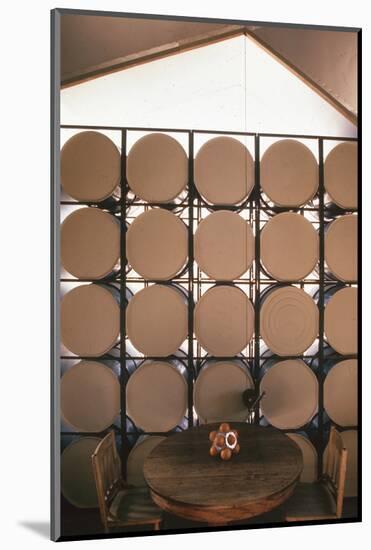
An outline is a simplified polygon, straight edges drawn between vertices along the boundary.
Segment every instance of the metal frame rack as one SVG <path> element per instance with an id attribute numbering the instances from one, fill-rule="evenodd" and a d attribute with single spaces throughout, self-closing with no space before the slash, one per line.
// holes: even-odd
<path id="1" fill-rule="evenodd" d="M 295 284 L 303 288 L 307 285 L 318 285 L 319 326 L 318 350 L 315 355 L 306 354 L 289 358 L 317 359 L 319 367 L 315 371 L 319 384 L 318 409 L 318 427 L 312 440 L 318 454 L 318 472 L 322 472 L 322 456 L 325 446 L 328 421 L 324 410 L 323 393 L 323 384 L 326 374 L 324 370 L 324 347 L 326 343 L 324 332 L 325 285 L 336 284 L 336 280 L 328 276 L 325 266 L 324 251 L 325 228 L 327 220 L 324 183 L 324 144 L 325 140 L 338 141 L 358 141 L 354 138 L 323 136 L 217 131 L 184 129 L 61 125 L 61 129 L 108 131 L 119 132 L 121 139 L 121 196 L 118 201 L 108 200 L 101 203 L 78 202 L 71 200 L 62 200 L 60 205 L 89 205 L 105 209 L 120 219 L 121 227 L 120 260 L 121 271 L 113 276 L 93 281 L 70 278 L 61 278 L 61 282 L 75 282 L 115 283 L 119 285 L 121 302 L 120 311 L 120 341 L 118 346 L 120 366 L 121 409 L 119 426 L 115 425 L 100 433 L 68 431 L 61 431 L 61 436 L 101 436 L 113 427 L 121 440 L 120 449 L 124 476 L 133 431 L 129 430 L 126 412 L 126 386 L 129 376 L 126 366 L 127 346 L 125 311 L 127 289 L 131 282 L 146 285 L 154 283 L 168 284 L 179 283 L 185 288 L 188 295 L 188 335 L 185 361 L 188 373 L 188 411 L 187 424 L 189 428 L 197 422 L 193 405 L 193 383 L 207 356 L 194 337 L 193 316 L 195 302 L 199 299 L 204 288 L 218 283 L 206 277 L 199 269 L 195 262 L 193 245 L 195 222 L 199 222 L 206 211 L 210 212 L 222 209 L 239 212 L 252 226 L 255 233 L 255 261 L 245 276 L 231 283 L 248 289 L 247 293 L 255 308 L 255 330 L 253 339 L 239 358 L 249 365 L 255 383 L 258 387 L 263 362 L 259 319 L 262 285 Z M 188 140 L 188 165 L 189 177 L 186 195 L 179 200 L 169 204 L 161 204 L 144 202 L 133 196 L 128 185 L 126 174 L 127 140 L 129 132 L 156 132 L 179 133 L 186 135 Z M 180 214 L 188 229 L 188 264 L 182 272 L 170 281 L 149 281 L 132 274 L 126 260 L 126 229 L 131 210 L 134 206 L 166 208 Z M 255 154 L 255 186 L 249 197 L 241 205 L 209 205 L 200 195 L 193 181 L 194 152 L 195 138 L 198 134 L 245 136 L 252 140 Z M 265 200 L 260 187 L 260 147 L 262 138 L 285 138 L 314 140 L 318 147 L 318 165 L 319 189 L 312 202 L 301 208 L 282 208 L 271 205 Z M 318 216 L 319 248 L 318 276 L 298 281 L 279 283 L 267 274 L 260 262 L 260 233 L 264 222 L 270 215 L 293 210 L 303 215 L 310 212 Z M 72 355 L 62 355 L 60 359 L 69 360 L 85 359 Z M 139 356 L 129 356 L 134 360 L 142 361 L 149 357 Z M 352 212 L 339 209 L 336 214 Z M 348 281 L 345 285 L 356 284 L 356 281 Z M 167 435 L 152 432 L 147 435 Z M 231 359 L 223 356 L 214 359 Z M 355 358 L 354 354 L 343 358 Z M 145 433 L 138 430 L 138 436 Z"/>

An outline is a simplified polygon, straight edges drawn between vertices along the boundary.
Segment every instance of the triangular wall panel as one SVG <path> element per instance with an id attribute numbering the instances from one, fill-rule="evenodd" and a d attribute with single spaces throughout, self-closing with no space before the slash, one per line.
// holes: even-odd
<path id="1" fill-rule="evenodd" d="M 61 121 L 65 124 L 92 124 L 101 125 L 207 129 L 214 130 L 289 133 L 321 135 L 356 136 L 356 127 L 319 95 L 249 38 L 241 36 L 127 69 L 61 90 Z"/>

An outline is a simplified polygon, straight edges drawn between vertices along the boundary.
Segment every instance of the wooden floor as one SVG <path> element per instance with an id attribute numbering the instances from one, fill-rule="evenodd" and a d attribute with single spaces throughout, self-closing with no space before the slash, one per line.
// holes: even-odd
<path id="1" fill-rule="evenodd" d="M 66 536 L 77 537 L 87 535 L 103 534 L 103 530 L 101 524 L 98 509 L 79 509 L 74 507 L 62 498 L 62 536 Z M 203 528 L 204 524 L 189 521 L 164 513 L 163 530 L 181 530 Z M 268 514 L 262 515 L 247 521 L 237 523 L 237 525 L 257 525 L 275 523 L 283 523 L 283 518 L 278 509 Z M 357 518 L 357 498 L 349 498 L 344 500 L 343 518 Z M 144 527 L 141 531 L 150 531 L 153 529 Z M 137 529 L 126 529 L 125 532 L 133 531 L 137 531 Z"/>

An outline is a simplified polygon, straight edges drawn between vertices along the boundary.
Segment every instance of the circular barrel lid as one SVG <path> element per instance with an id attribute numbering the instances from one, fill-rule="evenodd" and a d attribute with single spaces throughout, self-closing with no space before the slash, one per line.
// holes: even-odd
<path id="1" fill-rule="evenodd" d="M 254 162 L 252 157 L 247 148 L 239 141 L 234 138 L 228 137 L 216 137 L 206 142 L 200 149 L 195 159 L 194 166 L 194 170 L 195 184 L 200 194 L 211 204 L 223 204 L 230 205 L 237 204 L 249 196 L 254 184 Z"/>
<path id="2" fill-rule="evenodd" d="M 73 442 L 66 447 L 62 453 L 61 458 L 61 490 L 64 497 L 72 504 L 80 508 L 93 508 L 98 507 L 98 500 L 92 464 L 92 456 L 101 439 L 93 437 L 83 437 Z"/>
<path id="3" fill-rule="evenodd" d="M 317 162 L 312 152 L 303 143 L 289 139 L 286 139 L 276 142 L 268 148 L 261 159 L 260 170 L 260 180 L 261 186 L 265 194 L 276 204 L 283 207 L 292 207 L 304 205 L 314 197 L 318 187 L 318 167 Z"/>
<path id="4" fill-rule="evenodd" d="M 286 433 L 286 435 L 296 443 L 300 449 L 302 453 L 303 459 L 303 470 L 300 479 L 301 482 L 306 483 L 312 483 L 318 480 L 317 468 L 317 464 L 318 458 L 316 449 L 308 438 L 300 434 L 294 433 Z"/>
<path id="5" fill-rule="evenodd" d="M 326 305 L 324 315 L 324 327 L 327 340 L 331 347 L 339 353 L 344 355 L 357 353 L 357 289 L 353 287 L 346 287 L 333 294 Z"/>
<path id="6" fill-rule="evenodd" d="M 92 131 L 85 131 L 74 135 L 64 145 L 61 151 L 61 184 L 66 193 L 78 201 L 88 201 L 99 202 L 109 197 L 120 183 L 121 172 L 120 153 L 114 143 L 106 135 Z"/>
<path id="7" fill-rule="evenodd" d="M 330 197 L 336 204 L 342 208 L 357 208 L 357 143 L 351 142 L 344 142 L 334 147 L 325 159 L 324 168 L 324 182 L 325 188 Z"/>
<path id="8" fill-rule="evenodd" d="M 74 354 L 88 357 L 101 356 L 112 348 L 115 344 L 119 335 L 120 327 L 120 313 L 118 303 L 110 292 L 104 288 L 95 284 L 77 286 L 64 296 L 61 302 L 61 339 L 64 345 Z"/>
<path id="9" fill-rule="evenodd" d="M 309 348 L 317 336 L 318 332 L 318 309 L 313 299 L 304 290 L 294 287 L 287 286 L 270 291 L 263 300 L 263 304 L 261 308 L 260 323 L 260 330 L 262 338 L 272 352 L 282 356 L 299 355 Z"/>
<path id="10" fill-rule="evenodd" d="M 343 281 L 353 281 L 357 279 L 357 258 L 358 246 L 357 235 L 358 215 L 346 215 L 338 218 L 330 223 L 326 230 L 325 241 L 325 260 L 330 271 L 339 279 Z"/>
<path id="11" fill-rule="evenodd" d="M 159 436 L 142 436 L 137 442 L 131 450 L 128 457 L 127 466 L 127 480 L 129 485 L 140 487 L 147 487 L 143 472 L 144 461 L 154 448 L 166 438 Z"/>
<path id="12" fill-rule="evenodd" d="M 358 422 L 357 419 L 357 361 L 353 359 L 349 359 L 338 363 L 331 368 L 324 382 L 324 406 L 327 413 L 333 422 L 341 426 L 356 426 Z"/>
<path id="13" fill-rule="evenodd" d="M 179 290 L 163 285 L 153 285 L 141 290 L 133 296 L 128 305 L 126 312 L 127 335 L 136 349 L 148 356 L 167 356 L 175 353 L 187 337 L 188 329 L 188 314 L 186 300 Z"/>
<path id="14" fill-rule="evenodd" d="M 162 209 L 156 208 L 143 213 L 134 220 L 129 227 L 127 234 L 127 254 L 128 260 L 133 269 L 145 279 L 166 280 L 173 278 L 185 264 L 188 256 L 188 240 L 187 229 L 183 221 L 172 213 Z"/>
<path id="15" fill-rule="evenodd" d="M 195 258 L 201 270 L 205 272 L 210 278 L 217 280 L 230 280 L 237 279 L 249 269 L 254 259 L 254 235 L 251 226 L 238 214 L 227 211 L 219 211 L 209 215 L 201 221 L 196 230 L 194 243 L 195 253 Z"/>
<path id="16" fill-rule="evenodd" d="M 138 197 L 145 201 L 159 203 L 164 203 L 174 200 L 185 188 L 188 181 L 188 159 L 185 151 L 178 141 L 167 135 L 159 133 L 151 133 L 139 139 L 130 150 L 127 159 L 127 177 L 130 188 Z"/>
<path id="17" fill-rule="evenodd" d="M 200 371 L 194 385 L 194 403 L 195 409 L 200 421 L 204 423 L 228 421 L 246 421 L 248 414 L 247 409 L 243 401 L 243 392 L 254 387 L 253 381 L 248 369 L 237 361 L 219 362 L 207 362 Z"/>
<path id="18" fill-rule="evenodd" d="M 345 430 L 340 433 L 343 443 L 344 448 L 348 451 L 347 456 L 346 474 L 344 496 L 347 497 L 356 497 L 358 492 L 358 434 L 357 430 Z M 328 453 L 328 444 L 324 452 L 323 464 L 325 470 Z"/>
<path id="19" fill-rule="evenodd" d="M 204 349 L 211 355 L 223 357 L 236 355 L 242 351 L 251 339 L 254 331 L 254 308 L 245 293 L 237 287 L 220 285 L 210 289 L 203 295 L 195 306 L 194 315 L 194 326 L 196 338 Z"/>
<path id="20" fill-rule="evenodd" d="M 61 263 L 69 273 L 78 278 L 97 279 L 104 277 L 111 273 L 118 262 L 120 257 L 120 225 L 114 216 L 96 208 L 82 208 L 70 214 L 63 222 L 61 228 Z"/>
<path id="21" fill-rule="evenodd" d="M 280 361 L 271 366 L 264 375 L 260 384 L 260 392 L 266 391 L 261 401 L 261 407 L 262 413 L 266 418 L 270 424 L 280 429 L 297 429 L 308 423 L 317 412 L 318 394 L 318 383 L 315 375 L 311 369 L 300 359 L 286 360 Z"/>
<path id="22" fill-rule="evenodd" d="M 136 426 L 146 432 L 166 432 L 180 424 L 186 413 L 187 407 L 188 386 L 184 376 L 175 366 L 167 362 L 153 361 L 147 361 L 133 372 L 128 381 L 126 391 L 127 413 Z"/>
<path id="23" fill-rule="evenodd" d="M 116 375 L 104 364 L 94 361 L 81 361 L 68 369 L 62 377 L 60 386 L 61 414 L 64 421 L 75 430 L 85 432 L 100 432 L 111 425 L 120 412 L 120 386 Z"/>
<path id="24" fill-rule="evenodd" d="M 261 259 L 265 268 L 272 277 L 280 281 L 294 281 L 302 279 L 312 272 L 318 260 L 319 250 L 319 246 L 318 235 L 311 223 L 301 215 L 290 212 L 286 212 L 277 215 L 270 219 L 265 225 L 261 234 Z"/>

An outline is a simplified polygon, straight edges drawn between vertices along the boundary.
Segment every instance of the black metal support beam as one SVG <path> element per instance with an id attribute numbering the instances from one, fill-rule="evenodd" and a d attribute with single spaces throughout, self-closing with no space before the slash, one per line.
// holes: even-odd
<path id="1" fill-rule="evenodd" d="M 324 425 L 324 403 L 323 388 L 325 376 L 324 361 L 324 323 L 325 291 L 324 285 L 325 281 L 325 244 L 324 246 L 325 234 L 324 205 L 324 195 L 325 191 L 324 184 L 324 168 L 323 141 L 321 137 L 318 141 L 319 165 L 318 164 L 319 185 L 319 219 L 320 223 L 319 230 L 319 297 L 318 301 L 319 317 L 319 358 L 318 381 L 319 385 L 318 402 L 318 446 L 317 450 L 318 456 L 318 477 L 322 475 L 323 467 L 323 454 L 325 442 Z"/>
<path id="2" fill-rule="evenodd" d="M 193 337 L 194 329 L 194 244 L 194 229 L 193 225 L 194 219 L 194 200 L 195 196 L 194 183 L 194 135 L 191 130 L 188 135 L 188 202 L 189 200 L 188 209 L 188 423 L 189 427 L 193 427 L 194 423 L 193 410 L 193 400 L 194 368 L 194 341 Z"/>
<path id="3" fill-rule="evenodd" d="M 120 189 L 121 193 L 120 200 L 120 404 L 121 436 L 121 461 L 122 475 L 126 480 L 126 473 L 127 459 L 129 451 L 129 444 L 126 433 L 126 386 L 128 379 L 128 373 L 126 367 L 126 297 L 127 293 L 126 274 L 126 213 L 127 189 L 126 168 L 127 130 L 121 130 L 121 168 Z"/>

